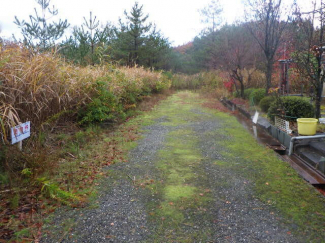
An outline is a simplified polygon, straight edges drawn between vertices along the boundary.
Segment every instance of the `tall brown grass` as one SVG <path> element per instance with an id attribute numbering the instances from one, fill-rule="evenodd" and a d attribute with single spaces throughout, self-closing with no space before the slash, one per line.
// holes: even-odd
<path id="1" fill-rule="evenodd" d="M 172 78 L 172 88 L 177 89 L 182 89 L 199 90 L 200 92 L 207 93 L 215 97 L 219 98 L 228 96 L 229 94 L 227 90 L 224 85 L 224 82 L 228 81 L 228 76 L 226 73 L 217 70 L 217 71 L 202 72 L 197 74 L 192 75 L 180 74 L 174 74 Z"/>
<path id="2" fill-rule="evenodd" d="M 115 68 L 111 66 L 97 66 L 79 67 L 67 63 L 54 53 L 32 53 L 22 46 L 14 45 L 1 46 L 0 57 L 0 121 L 2 142 L 8 143 L 9 128 L 20 123 L 30 120 L 34 131 L 42 128 L 44 124 L 58 121 L 60 117 L 65 117 L 68 112 L 71 120 L 79 109 L 87 105 L 98 92 L 94 83 L 99 80 L 106 83 L 109 90 L 116 98 L 117 101 L 123 103 L 131 103 L 144 93 L 156 92 L 169 87 L 170 81 L 159 72 L 151 72 L 141 68 Z M 128 100 L 129 95 L 133 95 L 136 99 Z"/>

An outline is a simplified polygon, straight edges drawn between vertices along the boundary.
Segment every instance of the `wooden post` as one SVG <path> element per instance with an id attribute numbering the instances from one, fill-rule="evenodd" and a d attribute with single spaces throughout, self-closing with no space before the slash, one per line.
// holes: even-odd
<path id="1" fill-rule="evenodd" d="M 19 141 L 18 143 L 18 147 L 21 152 L 22 150 L 22 141 Z"/>

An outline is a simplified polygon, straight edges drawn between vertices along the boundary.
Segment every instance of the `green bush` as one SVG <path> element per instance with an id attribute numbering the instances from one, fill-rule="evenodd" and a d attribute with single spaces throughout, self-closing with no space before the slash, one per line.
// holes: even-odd
<path id="1" fill-rule="evenodd" d="M 252 105 L 258 105 L 261 99 L 263 99 L 265 96 L 266 90 L 261 88 L 259 89 L 255 89 L 250 93 L 249 98 L 250 101 Z"/>
<path id="2" fill-rule="evenodd" d="M 244 99 L 249 99 L 250 94 L 255 90 L 257 89 L 251 88 L 247 88 L 249 89 L 245 89 L 244 92 Z"/>
<path id="3" fill-rule="evenodd" d="M 268 110 L 268 117 L 273 121 L 275 116 L 281 116 L 287 119 L 288 120 L 294 120 L 297 118 L 310 118 L 314 117 L 314 108 L 312 104 L 311 105 L 308 98 L 295 97 L 285 96 L 287 97 L 282 97 L 273 102 Z"/>
<path id="4" fill-rule="evenodd" d="M 271 104 L 275 101 L 275 97 L 273 96 L 267 96 L 263 98 L 262 98 L 259 103 L 259 105 L 262 111 L 266 113 L 267 111 L 268 113 L 268 110 Z"/>
<path id="5" fill-rule="evenodd" d="M 114 119 L 117 113 L 122 112 L 117 103 L 116 97 L 109 91 L 108 84 L 103 81 L 98 81 L 93 85 L 95 85 L 95 89 L 97 93 L 93 97 L 91 102 L 89 103 L 79 111 L 78 116 L 80 124 L 87 125 L 93 123 L 98 123 L 107 120 Z"/>
<path id="6" fill-rule="evenodd" d="M 255 88 L 247 88 L 249 89 L 245 89 L 244 92 L 244 99 L 249 99 L 250 96 L 252 92 L 256 90 Z M 232 93 L 233 97 L 238 98 L 242 97 L 241 96 L 241 92 L 239 88 L 238 92 L 237 90 Z"/>
<path id="7" fill-rule="evenodd" d="M 232 97 L 239 98 L 240 98 L 240 90 L 236 91 L 238 90 L 234 91 L 232 95 L 234 96 Z"/>

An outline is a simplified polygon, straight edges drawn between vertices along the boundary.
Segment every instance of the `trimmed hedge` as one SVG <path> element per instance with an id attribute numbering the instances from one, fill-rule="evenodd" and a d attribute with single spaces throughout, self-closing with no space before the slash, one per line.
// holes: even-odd
<path id="1" fill-rule="evenodd" d="M 234 96 L 232 97 L 239 98 L 240 98 L 240 90 L 236 91 L 238 90 L 234 91 L 232 95 Z"/>
<path id="2" fill-rule="evenodd" d="M 288 120 L 294 120 L 297 118 L 313 118 L 315 114 L 313 105 L 311 104 L 310 103 L 308 98 L 295 97 L 285 96 L 287 97 L 282 97 L 273 102 L 268 110 L 268 117 L 273 121 L 275 116 L 280 116 L 284 117 Z"/>
<path id="3" fill-rule="evenodd" d="M 247 88 L 249 89 L 245 89 L 244 92 L 244 99 L 249 99 L 251 93 L 255 90 L 257 89 L 251 88 Z"/>
<path id="4" fill-rule="evenodd" d="M 249 96 L 249 100 L 251 104 L 253 104 L 258 105 L 261 99 L 263 99 L 265 96 L 266 90 L 262 88 L 258 89 L 253 89 Z"/>
<path id="5" fill-rule="evenodd" d="M 267 113 L 269 108 L 274 101 L 275 101 L 275 97 L 273 96 L 267 96 L 263 98 L 262 98 L 259 103 L 259 105 L 261 109 L 263 112 Z"/>

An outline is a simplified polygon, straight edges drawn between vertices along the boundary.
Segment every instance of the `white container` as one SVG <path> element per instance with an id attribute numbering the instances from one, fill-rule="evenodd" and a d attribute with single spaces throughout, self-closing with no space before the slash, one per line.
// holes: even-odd
<path id="1" fill-rule="evenodd" d="M 319 118 L 319 122 L 323 124 L 325 124 L 325 118 Z"/>

